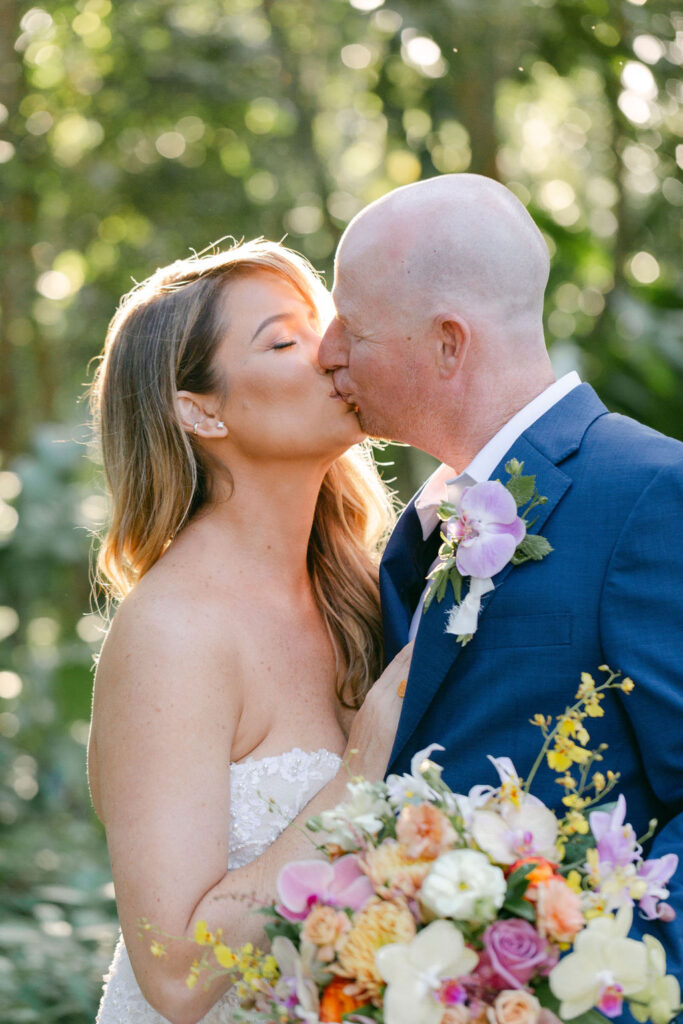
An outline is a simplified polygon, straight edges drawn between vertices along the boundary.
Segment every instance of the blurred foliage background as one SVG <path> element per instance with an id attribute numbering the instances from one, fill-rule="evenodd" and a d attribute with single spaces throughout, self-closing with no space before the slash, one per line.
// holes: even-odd
<path id="1" fill-rule="evenodd" d="M 86 410 L 78 400 L 119 296 L 157 267 L 223 236 L 286 238 L 331 277 L 331 259 L 341 230 L 360 207 L 393 187 L 444 172 L 474 171 L 497 177 L 515 191 L 544 230 L 553 258 L 547 313 L 548 338 L 557 373 L 576 367 L 608 404 L 674 436 L 683 437 L 683 352 L 676 273 L 683 147 L 676 144 L 683 55 L 683 15 L 667 0 L 177 0 L 52 0 L 43 6 L 0 0 L 0 737 L 0 999 L 3 1022 L 91 1022 L 115 936 L 114 904 L 103 831 L 92 815 L 84 777 L 92 662 L 104 624 L 91 600 L 88 573 L 89 535 L 107 516 L 95 465 L 86 456 Z M 394 448 L 382 457 L 405 499 L 431 463 L 412 449 Z"/>

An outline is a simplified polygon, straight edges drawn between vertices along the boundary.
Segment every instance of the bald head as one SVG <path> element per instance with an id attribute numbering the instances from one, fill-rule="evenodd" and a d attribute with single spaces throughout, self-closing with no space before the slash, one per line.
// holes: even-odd
<path id="1" fill-rule="evenodd" d="M 520 201 L 506 188 L 492 179 L 472 174 L 452 174 L 398 188 L 365 208 L 348 226 L 338 248 L 337 269 L 353 282 L 363 283 L 363 290 L 390 289 L 401 316 L 420 303 L 423 313 L 437 313 L 440 307 L 456 305 L 461 314 L 471 319 L 511 324 L 512 319 L 540 323 L 549 268 L 549 255 L 543 236 Z"/>

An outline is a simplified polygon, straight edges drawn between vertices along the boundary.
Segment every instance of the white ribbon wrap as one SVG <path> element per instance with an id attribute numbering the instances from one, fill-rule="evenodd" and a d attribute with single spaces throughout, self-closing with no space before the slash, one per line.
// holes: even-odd
<path id="1" fill-rule="evenodd" d="M 459 636 L 476 633 L 482 597 L 494 589 L 492 578 L 483 578 L 471 577 L 469 590 L 463 601 L 458 605 L 450 609 L 445 632 Z"/>

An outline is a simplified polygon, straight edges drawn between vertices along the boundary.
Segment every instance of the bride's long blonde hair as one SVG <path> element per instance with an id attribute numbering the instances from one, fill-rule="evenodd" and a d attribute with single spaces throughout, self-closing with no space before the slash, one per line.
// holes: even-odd
<path id="1" fill-rule="evenodd" d="M 230 385 L 214 367 L 214 356 L 220 340 L 220 305 L 232 280 L 265 268 L 282 276 L 324 317 L 330 298 L 313 268 L 302 256 L 276 243 L 258 240 L 207 255 L 193 256 L 159 270 L 124 296 L 109 326 L 104 348 L 90 391 L 90 403 L 111 499 L 111 518 L 97 556 L 98 581 L 114 599 L 121 599 L 161 556 L 168 545 L 200 509 L 212 503 L 216 476 L 229 470 L 210 459 L 197 440 L 182 427 L 176 403 L 177 390 L 226 395 Z M 391 499 L 376 470 L 368 445 L 357 445 L 335 461 L 325 477 L 319 494 L 308 551 L 308 565 L 314 592 L 336 653 L 338 697 L 346 706 L 357 707 L 381 668 L 382 650 L 378 587 L 378 553 L 394 518 Z"/>

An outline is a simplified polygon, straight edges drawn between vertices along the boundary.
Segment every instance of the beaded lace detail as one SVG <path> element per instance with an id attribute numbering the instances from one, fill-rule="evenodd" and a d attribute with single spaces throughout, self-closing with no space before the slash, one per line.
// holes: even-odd
<path id="1" fill-rule="evenodd" d="M 341 763 L 340 756 L 327 750 L 307 751 L 295 748 L 281 754 L 258 758 L 249 758 L 242 762 L 232 764 L 230 772 L 230 826 L 229 869 L 243 866 L 264 852 L 321 788 L 334 777 Z M 167 1020 L 154 1010 L 145 1000 L 135 978 L 124 942 L 120 936 L 108 973 L 104 978 L 104 990 L 95 1024 L 167 1024 Z M 235 1004 L 233 993 L 229 992 L 202 1019 L 201 1024 L 232 1024 Z"/>

